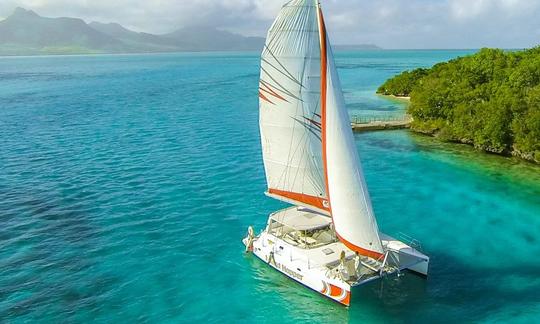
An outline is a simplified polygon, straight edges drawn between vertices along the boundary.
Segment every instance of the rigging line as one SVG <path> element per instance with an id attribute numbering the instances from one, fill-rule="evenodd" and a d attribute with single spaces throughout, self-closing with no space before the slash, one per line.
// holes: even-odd
<path id="1" fill-rule="evenodd" d="M 307 183 L 311 183 L 313 189 L 317 191 L 315 193 L 309 192 L 310 195 L 316 194 L 315 195 L 319 196 L 322 191 L 320 185 L 315 183 L 315 180 L 318 179 L 322 182 L 322 178 L 320 175 L 320 171 L 317 164 L 316 167 L 316 172 L 314 172 L 313 167 L 312 161 L 315 156 L 314 152 L 316 151 L 313 146 L 314 144 L 309 135 L 309 133 L 304 131 L 297 149 L 295 149 L 294 155 L 296 157 L 297 151 L 300 147 L 304 148 L 299 152 L 301 158 L 304 163 L 304 167 L 301 169 L 309 172 L 303 172 L 301 185 L 302 187 L 302 192 L 305 192 Z M 296 183 L 298 176 L 299 170 L 298 168 L 294 178 L 293 183 Z"/>
<path id="2" fill-rule="evenodd" d="M 263 80 L 260 80 L 260 84 L 264 86 L 267 90 L 267 92 L 269 91 L 275 96 L 279 96 L 279 94 L 277 92 L 283 93 L 285 95 L 289 95 L 282 90 L 281 90 L 273 86 L 267 82 Z M 288 102 L 290 102 L 284 98 L 280 98 L 282 99 Z M 261 89 L 261 87 L 258 88 Z"/>
<path id="3" fill-rule="evenodd" d="M 324 175 L 322 155 L 322 135 L 321 137 L 321 147 L 319 151 L 316 152 L 321 154 L 316 156 L 315 155 L 313 156 L 312 163 L 316 164 L 316 168 L 317 174 L 320 180 L 319 186 L 322 185 L 320 189 L 323 193 L 325 197 L 327 197 L 326 190 L 324 182 Z M 317 105 L 315 111 L 320 108 L 320 103 L 321 102 L 317 101 Z M 321 125 L 321 136 L 322 134 L 322 123 Z M 317 115 L 315 112 L 313 113 Z"/>
<path id="4" fill-rule="evenodd" d="M 302 125 L 311 133 L 320 140 L 322 141 L 322 139 L 319 134 L 316 133 L 316 131 L 320 131 L 318 129 L 311 125 L 298 119 L 294 117 L 290 117 L 292 118 L 296 121 Z"/>
<path id="5" fill-rule="evenodd" d="M 305 172 L 302 184 L 304 189 L 308 182 L 311 186 L 312 190 L 315 190 L 317 196 L 325 197 L 324 191 L 322 189 L 321 185 L 323 180 L 320 171 L 320 166 L 316 162 L 315 150 L 313 144 L 312 140 L 310 138 L 309 143 L 310 143 L 309 147 L 304 149 L 303 152 L 304 161 L 306 162 L 306 167 L 309 172 Z M 305 134 L 309 137 L 309 134 Z"/>
<path id="6" fill-rule="evenodd" d="M 308 132 L 304 131 L 300 131 L 304 128 L 299 129 L 301 135 L 298 139 L 298 144 L 293 148 L 293 140 L 295 137 L 296 130 L 298 130 L 296 123 L 292 123 L 292 134 L 287 158 L 286 162 L 290 165 L 292 160 L 298 153 L 299 150 L 301 155 L 302 152 L 301 147 L 306 147 L 308 143 L 306 137 Z M 289 174 L 289 172 L 284 176 L 288 182 L 292 184 L 296 184 L 296 180 L 300 171 L 300 168 L 297 168 L 295 174 Z M 303 102 L 298 102 L 296 108 L 297 113 L 301 104 L 303 107 Z M 304 162 L 303 170 L 308 170 Z M 290 168 L 284 171 L 291 171 Z"/>
<path id="7" fill-rule="evenodd" d="M 314 133 L 319 142 L 315 143 L 311 141 L 311 149 L 308 160 L 311 168 L 311 172 L 310 182 L 313 187 L 318 191 L 320 196 L 326 198 L 326 192 L 324 185 L 321 168 L 322 158 L 319 153 L 321 152 L 322 138 L 322 129 L 315 129 L 315 133 Z M 305 65 L 304 74 L 308 72 L 311 76 L 311 71 L 314 67 L 312 64 L 313 60 L 313 56 L 304 60 L 304 67 Z M 307 112 L 304 116 L 309 116 L 315 114 L 319 108 L 319 101 L 317 100 L 314 105 L 311 105 L 312 109 Z M 310 38 L 310 41 L 313 42 L 316 40 L 318 45 L 318 39 L 314 39 Z M 311 99 L 311 91 L 307 90 L 303 92 L 307 92 L 309 94 Z M 318 64 L 316 64 L 314 68 L 318 70 Z M 321 98 L 318 94 L 315 98 Z M 309 75 L 307 78 L 311 78 Z M 310 44 L 310 49 L 312 46 Z M 314 130 L 312 127 L 311 130 Z M 318 93 L 319 91 L 315 91 Z"/>
<path id="8" fill-rule="evenodd" d="M 275 103 L 268 99 L 263 93 L 259 91 L 259 98 L 273 105 L 275 105 Z"/>
<path id="9" fill-rule="evenodd" d="M 294 134 L 296 133 L 297 127 L 296 123 L 293 123 L 291 140 L 290 142 L 290 146 L 289 153 L 287 157 L 287 163 L 290 164 L 294 156 L 296 156 L 297 152 L 305 141 L 304 136 L 305 136 L 305 132 L 302 133 L 297 145 L 294 149 L 294 151 L 292 150 L 293 144 Z M 297 183 L 295 181 L 300 169 L 297 169 L 293 177 L 292 176 L 293 179 L 291 183 L 293 184 Z M 302 102 L 298 102 L 296 108 L 296 112 L 298 111 L 298 107 L 303 104 Z M 290 175 L 287 180 L 291 180 L 289 179 L 291 175 Z"/>
<path id="10" fill-rule="evenodd" d="M 306 169 L 307 171 L 306 167 L 300 164 L 288 164 L 285 162 L 280 161 L 269 158 L 267 158 L 264 160 L 272 163 L 275 164 L 282 166 L 287 166 L 291 168 L 295 168 Z"/>
<path id="11" fill-rule="evenodd" d="M 322 187 L 321 186 L 322 180 L 323 182 L 322 178 L 318 172 L 317 173 L 312 175 L 314 176 L 310 179 L 309 179 L 312 186 L 319 192 L 321 197 L 325 197 L 325 193 Z M 312 155 L 310 160 L 309 160 L 311 167 L 312 171 L 314 169 L 318 171 L 320 167 L 316 164 L 315 160 L 316 156 Z M 318 182 L 315 181 L 318 180 Z"/>
<path id="12" fill-rule="evenodd" d="M 305 194 L 305 177 L 308 173 L 310 170 L 305 158 L 306 150 L 306 146 L 310 145 L 308 133 L 307 132 L 303 132 L 301 139 L 296 149 L 295 150 L 295 156 L 298 149 L 299 151 L 299 155 L 305 166 L 304 168 L 307 172 L 302 172 L 302 180 L 300 184 L 301 186 L 301 192 Z M 300 171 L 300 169 L 297 169 L 295 174 L 293 177 L 293 183 L 296 184 Z"/>
<path id="13" fill-rule="evenodd" d="M 310 124 L 312 126 L 319 130 L 323 129 L 322 128 L 322 127 L 321 123 L 318 122 L 308 117 L 305 117 L 304 115 L 304 119 L 308 121 Z"/>
<path id="14" fill-rule="evenodd" d="M 295 123 L 292 123 L 292 127 L 289 127 L 292 129 L 290 139 L 289 147 L 288 151 L 288 155 L 285 161 L 286 161 L 287 165 L 289 165 L 291 160 L 291 154 L 293 142 L 295 126 Z M 283 183 L 282 189 L 286 189 L 285 186 L 287 183 L 288 178 L 287 176 L 289 167 L 285 167 L 282 172 L 279 178 L 278 179 L 278 184 Z M 298 106 L 299 102 L 297 102 Z"/>
<path id="15" fill-rule="evenodd" d="M 274 59 L 283 69 L 287 75 L 292 80 L 301 85 L 300 81 L 295 78 L 293 74 L 289 72 L 285 66 L 281 63 L 274 53 L 267 44 L 264 44 L 265 49 L 266 49 Z M 267 61 L 263 58 L 263 59 L 265 62 Z M 271 64 L 267 62 L 267 63 L 271 65 Z M 276 68 L 276 70 L 280 70 L 278 69 Z"/>
<path id="16" fill-rule="evenodd" d="M 261 58 L 263 62 L 267 63 L 268 64 L 274 68 L 275 70 L 279 72 L 292 81 L 303 87 L 304 87 L 302 83 L 293 76 L 288 70 L 279 60 L 272 52 L 268 47 L 268 51 L 276 61 L 281 68 L 283 68 L 284 72 L 275 66 L 263 57 Z M 266 44 L 265 47 L 267 47 Z"/>
<path id="17" fill-rule="evenodd" d="M 315 188 L 317 188 L 323 197 L 326 197 L 326 190 L 324 189 L 322 168 L 321 163 L 322 165 L 322 156 L 318 155 L 315 154 L 316 151 L 318 153 L 322 151 L 322 137 L 317 137 L 321 139 L 320 140 L 321 147 L 314 150 L 313 151 L 310 160 L 310 164 L 312 165 L 312 169 L 316 172 L 312 175 L 317 178 L 319 181 L 317 184 L 313 183 Z M 322 136 L 322 128 L 317 130 Z M 316 107 L 315 111 L 316 110 L 318 106 L 318 102 Z"/>
<path id="18" fill-rule="evenodd" d="M 320 114 L 319 116 L 316 112 L 319 106 L 319 102 L 317 102 L 316 107 L 312 115 L 311 114 L 311 118 L 307 117 L 304 116 L 304 118 L 313 124 L 322 132 L 322 122 L 323 121 L 319 122 L 315 120 L 316 118 L 314 117 L 319 117 L 320 120 Z"/>
<path id="19" fill-rule="evenodd" d="M 274 43 L 274 41 L 279 38 L 278 37 L 279 30 L 283 28 L 283 26 L 291 19 L 286 19 L 287 17 L 287 10 L 282 9 L 281 13 L 278 17 L 278 19 L 272 26 L 268 34 L 267 41 L 269 45 Z"/>
<path id="20" fill-rule="evenodd" d="M 308 132 L 309 131 L 320 140 L 322 141 L 320 135 L 315 132 L 316 128 L 316 127 L 301 120 L 294 117 L 293 118 L 293 119 L 302 125 L 307 128 Z M 311 114 L 309 113 L 313 112 L 309 109 L 309 106 L 307 103 L 304 105 L 302 105 L 302 117 L 307 120 L 312 122 L 316 125 L 315 126 L 320 127 L 320 124 L 317 126 L 317 123 L 314 121 L 304 116 Z M 305 78 L 306 72 L 311 66 L 312 65 L 308 64 L 307 56 L 305 60 L 304 58 L 302 73 L 302 80 L 306 79 Z M 300 96 L 302 96 L 303 92 L 301 88 L 300 91 Z M 308 107 L 306 110 L 305 107 L 306 106 Z"/>
<path id="21" fill-rule="evenodd" d="M 305 144 L 303 148 L 300 153 L 303 161 L 305 161 L 306 166 L 309 167 L 310 165 L 308 158 L 312 150 L 312 142 L 310 137 L 308 133 L 304 132 L 303 137 Z M 306 116 L 306 112 L 310 111 L 310 107 L 308 103 L 302 102 L 299 107 L 302 112 L 302 116 Z M 306 188 L 306 177 L 309 172 L 302 172 L 302 178 L 301 182 L 302 192 L 305 192 Z M 307 65 L 306 56 L 304 56 L 303 62 L 303 66 L 301 76 L 301 80 L 304 80 L 306 75 Z M 299 94 L 302 98 L 304 93 L 302 88 L 299 88 Z M 307 130 L 313 133 L 313 130 L 308 127 Z M 310 174 L 312 171 L 310 168 L 309 170 Z"/>
<path id="22" fill-rule="evenodd" d="M 278 36 L 283 36 L 285 28 L 288 24 L 294 23 L 300 21 L 300 27 L 294 31 L 300 32 L 304 31 L 305 32 L 308 28 L 300 28 L 303 26 L 308 26 L 305 19 L 310 18 L 314 19 L 317 13 L 311 12 L 316 6 L 290 6 L 293 10 L 288 10 L 282 11 L 282 13 L 279 17 L 279 19 L 272 27 L 269 32 L 265 50 L 262 52 L 265 53 L 267 48 L 272 56 L 274 56 L 270 49 L 270 45 L 273 45 L 276 39 L 279 39 Z M 307 7 L 311 8 L 307 14 L 303 14 L 304 9 L 298 9 L 301 8 L 305 8 Z M 315 25 L 312 21 L 310 25 Z M 317 31 L 313 32 L 318 34 Z M 318 40 L 318 35 L 316 37 Z"/>
<path id="23" fill-rule="evenodd" d="M 303 100 L 299 98 L 292 93 L 288 90 L 285 88 L 278 82 L 262 67 L 261 66 L 261 70 L 273 81 L 287 94 L 292 97 L 300 101 L 302 101 Z"/>
<path id="24" fill-rule="evenodd" d="M 274 91 L 270 91 L 261 87 L 259 87 L 259 90 L 273 96 L 286 102 L 290 102 L 288 100 L 278 94 Z"/>
<path id="25" fill-rule="evenodd" d="M 290 154 L 292 151 L 292 156 L 296 156 L 303 153 L 304 155 L 303 161 L 308 163 L 291 165 L 290 160 L 293 158 L 288 158 L 286 162 L 281 162 L 269 159 L 267 161 L 284 166 L 284 169 L 277 183 L 283 184 L 283 188 L 285 187 L 286 181 L 293 177 L 292 184 L 296 183 L 299 173 L 302 172 L 307 177 L 309 172 L 312 176 L 307 178 L 314 188 L 324 196 L 325 192 L 320 186 L 320 184 L 314 182 L 315 179 L 319 179 L 322 184 L 322 177 L 320 167 L 316 162 L 312 162 L 317 158 L 314 154 L 309 154 L 309 159 L 305 159 L 305 155 L 308 155 L 308 151 L 314 152 L 312 145 L 308 145 L 312 150 L 305 149 L 300 151 L 301 147 L 306 147 L 308 143 L 313 143 L 306 141 L 307 132 L 302 132 L 303 134 L 299 141 L 299 144 L 293 150 L 291 145 Z M 291 169 L 296 169 L 295 175 L 290 174 Z M 317 173 L 313 173 L 313 164 L 315 167 Z M 306 180 L 304 179 L 303 186 L 305 191 L 305 184 Z M 293 191 L 291 188 L 287 191 Z"/>

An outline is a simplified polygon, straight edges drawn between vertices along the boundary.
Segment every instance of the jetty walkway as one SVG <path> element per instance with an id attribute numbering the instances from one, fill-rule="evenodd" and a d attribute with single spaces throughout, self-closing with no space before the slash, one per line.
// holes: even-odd
<path id="1" fill-rule="evenodd" d="M 387 116 L 351 116 L 351 124 L 353 131 L 357 132 L 377 130 L 402 129 L 409 128 L 411 123 L 413 119 L 410 115 L 389 115 Z"/>

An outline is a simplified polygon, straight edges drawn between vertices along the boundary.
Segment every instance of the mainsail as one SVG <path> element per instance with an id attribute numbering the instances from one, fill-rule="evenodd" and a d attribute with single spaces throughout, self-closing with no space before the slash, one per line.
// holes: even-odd
<path id="1" fill-rule="evenodd" d="M 260 106 L 260 123 L 263 153 L 269 196 L 294 204 L 305 206 L 331 215 L 337 235 L 346 246 L 363 255 L 378 258 L 384 254 L 368 191 L 358 157 L 342 91 L 324 21 L 318 0 L 293 0 L 285 4 L 269 32 L 261 61 L 261 76 L 259 88 Z"/>
<path id="2" fill-rule="evenodd" d="M 328 212 L 328 202 L 325 188 L 322 158 L 320 90 L 320 45 L 318 23 L 318 7 L 314 0 L 292 0 L 285 5 L 269 31 L 261 60 L 261 75 L 259 87 L 260 107 L 260 123 L 263 153 L 269 195 L 288 202 L 309 207 Z"/>

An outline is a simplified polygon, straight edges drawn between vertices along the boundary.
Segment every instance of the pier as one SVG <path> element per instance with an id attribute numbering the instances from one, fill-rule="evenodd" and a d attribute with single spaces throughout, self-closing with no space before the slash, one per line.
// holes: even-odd
<path id="1" fill-rule="evenodd" d="M 400 129 L 404 129 L 409 128 L 411 123 L 413 119 L 410 115 L 389 115 L 385 116 L 351 116 L 351 124 L 353 131 L 357 132 L 379 130 Z"/>

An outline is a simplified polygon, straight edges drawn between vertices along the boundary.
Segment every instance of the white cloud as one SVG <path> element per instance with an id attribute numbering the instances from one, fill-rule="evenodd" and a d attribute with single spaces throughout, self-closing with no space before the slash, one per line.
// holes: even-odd
<path id="1" fill-rule="evenodd" d="M 387 48 L 459 48 L 488 46 L 507 47 L 528 47 L 540 43 L 537 32 L 540 26 L 540 0 L 337 0 L 322 0 L 333 42 L 338 43 L 374 43 Z M 263 35 L 285 0 L 64 0 L 0 0 L 0 16 L 8 16 L 16 6 L 32 9 L 44 16 L 66 16 L 81 17 L 87 21 L 118 22 L 132 29 L 157 33 L 165 33 L 185 25 L 210 25 L 250 35 Z"/>
<path id="2" fill-rule="evenodd" d="M 455 0 L 450 3 L 451 12 L 453 16 L 458 19 L 471 19 L 476 17 L 484 12 L 488 6 L 494 3 L 487 0 Z"/>

